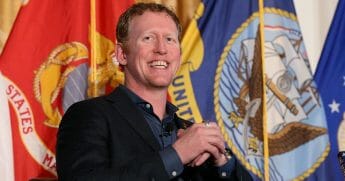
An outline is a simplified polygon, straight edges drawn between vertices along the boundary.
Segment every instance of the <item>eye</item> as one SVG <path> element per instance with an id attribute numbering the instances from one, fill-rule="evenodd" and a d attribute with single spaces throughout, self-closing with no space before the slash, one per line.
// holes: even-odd
<path id="1" fill-rule="evenodd" d="M 176 38 L 172 37 L 166 37 L 167 42 L 172 43 L 176 43 L 176 41 L 177 43 Z"/>
<path id="2" fill-rule="evenodd" d="M 150 35 L 147 35 L 143 37 L 143 40 L 147 42 L 147 41 L 151 41 L 154 40 L 154 37 Z"/>

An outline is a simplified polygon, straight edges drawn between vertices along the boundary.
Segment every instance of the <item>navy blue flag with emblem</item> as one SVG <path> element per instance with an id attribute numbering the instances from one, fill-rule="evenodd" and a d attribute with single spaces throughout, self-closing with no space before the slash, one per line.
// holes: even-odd
<path id="1" fill-rule="evenodd" d="M 260 39 L 258 1 L 228 0 L 204 0 L 199 6 L 193 19 L 186 31 L 182 44 L 182 65 L 169 90 L 172 101 L 179 109 L 178 115 L 190 121 L 200 122 L 207 120 L 216 121 L 220 127 L 227 143 L 233 152 L 238 161 L 248 169 L 256 179 L 264 179 L 268 174 L 270 180 L 282 180 L 305 179 L 311 176 L 325 159 L 329 151 L 329 144 L 326 121 L 321 100 L 314 82 L 292 0 L 276 1 L 268 0 L 264 1 L 264 29 L 265 39 L 262 48 Z M 263 47 L 265 56 L 260 55 Z"/>
<path id="2" fill-rule="evenodd" d="M 330 153 L 325 163 L 326 173 L 331 180 L 344 180 L 344 176 L 341 170 L 341 168 L 337 159 L 337 155 L 339 151 L 345 151 L 345 33 L 345 0 L 339 0 L 335 14 L 321 55 L 315 75 L 315 80 L 317 83 L 325 108 L 330 139 L 331 147 Z"/>

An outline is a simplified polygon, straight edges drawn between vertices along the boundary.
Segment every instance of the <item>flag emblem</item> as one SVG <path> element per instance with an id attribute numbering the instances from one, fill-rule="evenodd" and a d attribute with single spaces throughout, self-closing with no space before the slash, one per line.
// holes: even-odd
<path id="1" fill-rule="evenodd" d="M 265 40 L 264 44 L 265 62 L 261 62 L 260 42 L 258 34 L 258 27 L 259 21 L 257 12 L 253 13 L 233 34 L 225 47 L 219 61 L 215 77 L 214 90 L 214 100 L 216 119 L 223 129 L 226 140 L 237 156 L 249 169 L 261 177 L 263 172 L 263 120 L 262 98 L 263 92 L 262 85 L 265 81 L 265 88 L 267 117 L 268 143 L 270 162 L 270 177 L 274 180 L 283 180 L 301 177 L 303 178 L 317 167 L 328 153 L 327 130 L 320 97 L 318 93 L 309 67 L 308 60 L 302 37 L 297 20 L 294 14 L 275 8 L 265 8 Z M 282 161 L 290 162 L 299 154 L 298 158 L 314 160 L 300 165 L 297 173 L 281 164 Z M 309 153 L 304 150 L 306 146 L 319 150 Z M 264 67 L 264 78 L 262 78 L 262 67 Z"/>
<path id="2" fill-rule="evenodd" d="M 86 46 L 81 43 L 77 42 L 72 42 L 63 44 L 52 50 L 45 62 L 44 61 L 36 72 L 33 88 L 34 90 L 36 100 L 41 103 L 42 108 L 47 118 L 43 123 L 48 126 L 58 128 L 62 115 L 59 110 L 58 105 L 53 103 L 56 102 L 58 96 L 62 88 L 63 88 L 70 73 L 75 70 L 80 63 L 85 63 L 86 58 L 88 58 L 88 50 Z"/>

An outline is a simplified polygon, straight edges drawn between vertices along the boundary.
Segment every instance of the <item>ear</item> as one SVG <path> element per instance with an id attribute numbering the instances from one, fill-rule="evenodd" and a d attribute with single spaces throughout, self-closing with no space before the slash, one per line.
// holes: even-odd
<path id="1" fill-rule="evenodd" d="M 123 44 L 119 43 L 117 43 L 116 46 L 116 58 L 119 63 L 119 64 L 123 66 L 127 64 L 126 52 L 124 47 Z"/>

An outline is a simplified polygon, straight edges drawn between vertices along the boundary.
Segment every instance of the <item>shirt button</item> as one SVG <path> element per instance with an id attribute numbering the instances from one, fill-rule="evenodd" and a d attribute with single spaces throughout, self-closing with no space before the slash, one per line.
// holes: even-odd
<path id="1" fill-rule="evenodd" d="M 151 106 L 150 104 L 146 104 L 145 106 L 148 110 Z"/>
<path id="2" fill-rule="evenodd" d="M 171 175 L 172 173 L 172 177 L 173 175 L 174 177 L 178 174 L 177 173 L 176 171 L 172 171 Z"/>
<path id="3" fill-rule="evenodd" d="M 226 177 L 227 175 L 227 173 L 226 172 L 222 172 L 221 175 L 222 177 Z"/>

